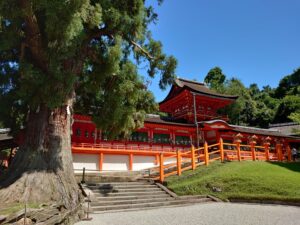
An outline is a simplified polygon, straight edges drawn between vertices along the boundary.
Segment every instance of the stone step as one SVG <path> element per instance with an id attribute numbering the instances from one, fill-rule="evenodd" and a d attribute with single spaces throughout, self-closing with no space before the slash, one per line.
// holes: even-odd
<path id="1" fill-rule="evenodd" d="M 132 204 L 116 205 L 96 206 L 91 207 L 92 211 L 95 212 L 104 211 L 115 210 L 119 210 L 132 208 L 139 209 L 139 208 L 156 207 L 167 206 L 185 204 L 190 203 L 190 204 L 194 203 L 207 202 L 211 202 L 211 199 L 209 198 L 202 198 L 204 199 L 188 200 L 172 200 L 168 201 L 152 202 L 142 203 Z"/>
<path id="2" fill-rule="evenodd" d="M 165 192 L 159 189 L 158 189 L 154 191 L 138 192 L 114 192 L 104 193 L 98 192 L 94 192 L 94 195 L 97 197 L 116 196 L 127 196 L 144 195 L 154 195 L 162 193 L 163 193 Z"/>
<path id="3" fill-rule="evenodd" d="M 92 207 L 99 206 L 119 205 L 134 204 L 142 203 L 155 202 L 160 202 L 173 200 L 173 198 L 171 197 L 164 197 L 162 198 L 150 198 L 152 199 L 146 198 L 125 200 L 120 200 L 102 201 L 92 202 L 91 205 Z"/>
<path id="4" fill-rule="evenodd" d="M 181 204 L 173 205 L 160 206 L 154 207 L 150 207 L 134 208 L 124 209 L 116 210 L 100 211 L 94 211 L 93 214 L 102 214 L 109 213 L 126 212 L 135 211 L 146 210 L 159 209 L 164 208 L 177 207 L 181 207 L 188 206 L 193 204 L 197 204 L 197 202 L 194 202 L 192 203 Z M 211 203 L 209 202 L 201 202 L 204 203 Z M 201 203 L 200 201 L 199 203 Z"/>
<path id="5" fill-rule="evenodd" d="M 104 182 L 86 183 L 87 186 L 97 186 L 108 185 L 117 186 L 119 185 L 124 186 L 139 185 L 150 184 L 150 185 L 152 184 L 146 181 L 138 182 L 140 181 L 132 181 L 130 182 Z"/>
<path id="6" fill-rule="evenodd" d="M 143 199 L 149 199 L 149 202 L 152 199 L 160 198 L 164 198 L 171 197 L 166 193 L 158 193 L 160 194 L 148 195 L 135 195 L 129 196 L 131 195 L 123 196 L 109 196 L 105 197 L 99 196 L 98 197 L 96 196 L 97 201 L 104 201 L 108 202 L 110 201 L 114 201 L 121 200 L 119 201 L 126 200 Z"/>
<path id="7" fill-rule="evenodd" d="M 121 189 L 114 189 L 116 188 L 110 189 L 94 189 L 93 192 L 96 193 L 115 193 L 132 192 L 144 192 L 161 191 L 161 189 L 157 187 L 153 187 L 151 188 L 137 188 Z"/>
<path id="8" fill-rule="evenodd" d="M 122 176 L 104 175 L 90 175 L 86 174 L 84 181 L 87 183 L 101 183 L 118 182 L 133 182 L 138 180 L 143 176 L 137 175 L 139 176 L 125 176 L 127 175 Z M 75 177 L 78 183 L 82 181 L 82 175 L 76 175 Z"/>
<path id="9" fill-rule="evenodd" d="M 157 187 L 156 185 L 148 184 L 141 184 L 125 185 L 111 185 L 106 184 L 104 185 L 87 186 L 92 190 L 103 189 L 128 189 L 143 188 L 145 189 Z"/>

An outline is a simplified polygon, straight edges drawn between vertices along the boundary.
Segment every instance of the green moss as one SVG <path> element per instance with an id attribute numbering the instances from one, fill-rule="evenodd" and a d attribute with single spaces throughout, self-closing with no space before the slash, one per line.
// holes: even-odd
<path id="1" fill-rule="evenodd" d="M 2 205 L 0 208 L 0 215 L 7 215 L 18 212 L 20 210 L 24 209 L 25 207 L 23 203 L 14 203 L 10 204 Z M 29 203 L 28 205 L 27 203 L 27 208 L 34 208 L 36 209 L 40 207 L 40 204 L 36 203 Z"/>
<path id="2" fill-rule="evenodd" d="M 212 163 L 207 167 L 203 166 L 199 167 L 194 171 L 187 171 L 183 173 L 181 177 L 174 176 L 167 179 L 167 186 L 179 195 L 203 195 L 211 194 L 224 200 L 228 200 L 236 198 L 243 199 L 275 200 L 288 201 L 300 201 L 300 163 L 281 163 L 259 162 L 243 161 L 245 162 L 232 162 L 222 163 L 218 162 Z M 219 192 L 213 192 L 216 188 L 222 190 Z"/>

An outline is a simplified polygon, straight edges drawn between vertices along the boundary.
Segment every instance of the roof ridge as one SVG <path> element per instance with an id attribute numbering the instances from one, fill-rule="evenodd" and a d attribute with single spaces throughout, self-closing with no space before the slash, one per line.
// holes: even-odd
<path id="1" fill-rule="evenodd" d="M 180 81 L 182 81 L 196 84 L 205 86 L 205 83 L 203 82 L 199 82 L 191 80 L 180 78 L 178 77 L 177 79 Z"/>

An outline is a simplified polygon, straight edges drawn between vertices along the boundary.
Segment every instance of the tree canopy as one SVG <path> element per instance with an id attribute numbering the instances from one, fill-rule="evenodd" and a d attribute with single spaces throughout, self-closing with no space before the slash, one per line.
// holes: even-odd
<path id="1" fill-rule="evenodd" d="M 148 25 L 157 21 L 158 16 L 151 5 L 146 5 L 143 0 L 125 1 L 121 0 L 111 1 L 106 0 L 102 1 L 76 1 L 14 0 L 0 2 L 0 118 L 6 127 L 17 128 L 25 125 L 28 112 L 38 110 L 40 106 L 44 105 L 52 109 L 66 104 L 66 99 L 76 95 L 76 102 L 75 110 L 87 114 L 92 114 L 96 123 L 103 128 L 108 128 L 108 123 L 115 122 L 108 130 L 115 134 L 117 130 L 123 133 L 129 129 L 133 129 L 140 124 L 146 113 L 156 108 L 153 96 L 147 89 L 137 70 L 136 64 L 143 63 L 148 65 L 148 73 L 150 77 L 160 76 L 160 87 L 164 88 L 172 82 L 177 62 L 174 57 L 165 55 L 162 51 L 162 44 L 152 39 Z"/>
<path id="2" fill-rule="evenodd" d="M 24 202 L 50 205 L 54 202 L 70 211 L 64 215 L 75 215 L 80 208 L 81 195 L 74 175 L 71 148 L 71 137 L 72 115 L 75 112 L 91 115 L 99 128 L 107 131 L 111 136 L 126 135 L 134 128 L 141 126 L 146 113 L 156 110 L 156 104 L 137 68 L 138 64 L 147 65 L 149 77 L 160 76 L 160 87 L 164 88 L 172 82 L 175 77 L 176 59 L 163 53 L 161 43 L 153 39 L 148 28 L 150 23 L 156 23 L 158 16 L 151 5 L 142 0 L 71 0 L 0 0 L 0 121 L 15 132 L 22 127 L 24 139 L 11 164 L 5 173 L 0 172 L 0 198 L 2 203 Z M 158 5 L 163 1 L 158 0 Z"/>

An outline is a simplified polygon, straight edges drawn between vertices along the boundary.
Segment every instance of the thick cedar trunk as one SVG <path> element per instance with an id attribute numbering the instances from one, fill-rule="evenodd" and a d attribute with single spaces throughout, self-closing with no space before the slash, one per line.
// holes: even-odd
<path id="1" fill-rule="evenodd" d="M 70 210 L 75 210 L 80 201 L 80 193 L 74 175 L 72 165 L 71 142 L 70 138 L 71 122 L 70 104 L 51 110 L 45 106 L 41 106 L 38 111 L 30 113 L 28 123 L 26 128 L 25 141 L 18 151 L 12 163 L 6 176 L 1 179 L 0 186 L 0 196 L 1 202 L 7 202 L 50 203 L 55 202 L 63 205 Z"/>

